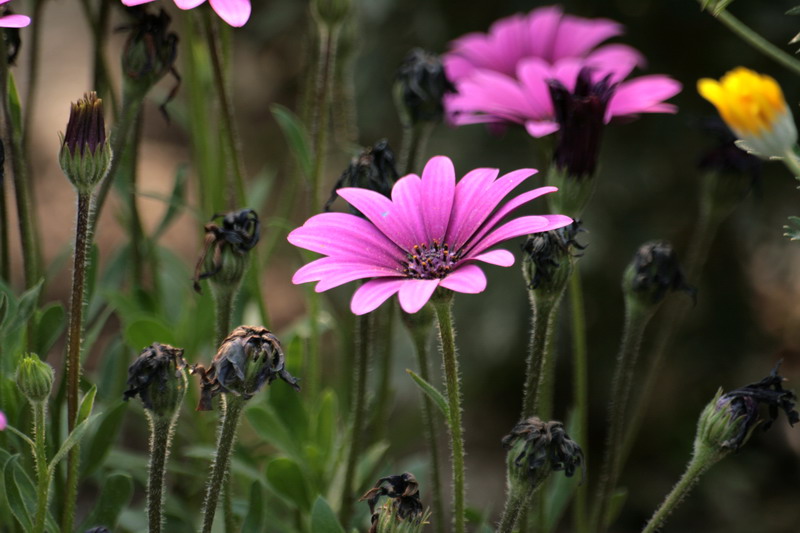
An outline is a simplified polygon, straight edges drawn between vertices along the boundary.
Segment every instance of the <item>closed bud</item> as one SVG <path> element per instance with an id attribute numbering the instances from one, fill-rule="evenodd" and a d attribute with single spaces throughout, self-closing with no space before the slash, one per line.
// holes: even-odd
<path id="1" fill-rule="evenodd" d="M 351 9 L 352 4 L 352 0 L 312 0 L 311 4 L 312 12 L 317 20 L 328 27 L 333 27 L 341 25 L 345 20 Z"/>
<path id="2" fill-rule="evenodd" d="M 338 189 L 348 187 L 356 187 L 371 190 L 389 198 L 392 188 L 399 177 L 395 164 L 395 155 L 385 138 L 377 142 L 371 147 L 365 148 L 358 156 L 353 158 L 351 162 L 339 178 L 334 186 L 330 196 L 323 209 L 328 211 L 336 199 Z M 358 216 L 364 217 L 358 210 L 351 206 L 349 211 Z"/>
<path id="3" fill-rule="evenodd" d="M 583 467 L 584 459 L 580 446 L 569 438 L 561 422 L 556 421 L 544 422 L 535 416 L 519 422 L 501 442 L 507 451 L 507 481 L 509 485 L 509 491 L 524 494 L 532 494 L 553 471 L 563 471 L 567 477 L 572 477 L 578 467 Z"/>
<path id="4" fill-rule="evenodd" d="M 17 368 L 16 375 L 16 381 L 17 385 L 23 394 L 30 402 L 35 403 L 45 402 L 48 398 L 51 392 L 54 379 L 54 370 L 50 365 L 41 361 L 37 355 L 33 353 L 23 355 L 23 356 Z"/>
<path id="5" fill-rule="evenodd" d="M 297 380 L 285 369 L 285 357 L 279 340 L 266 328 L 259 326 L 239 326 L 221 344 L 209 370 L 197 364 L 192 370 L 201 375 L 202 389 L 198 410 L 210 410 L 213 397 L 221 393 L 231 393 L 248 400 L 265 385 L 279 378 L 287 382 L 296 390 L 300 390 Z"/>
<path id="6" fill-rule="evenodd" d="M 161 418 L 170 418 L 177 413 L 184 398 L 187 387 L 186 362 L 183 357 L 184 350 L 160 343 L 154 343 L 145 349 L 129 367 L 127 384 L 129 388 L 123 393 L 126 401 L 135 396 L 139 396 L 145 409 L 150 413 Z"/>
<path id="7" fill-rule="evenodd" d="M 443 100 L 446 94 L 456 92 L 456 88 L 447 77 L 443 64 L 439 56 L 427 52 L 419 48 L 415 48 L 406 57 L 397 72 L 394 90 L 395 104 L 400 115 L 401 122 L 404 127 L 413 127 L 421 122 L 436 123 L 441 122 L 444 114 Z"/>
<path id="8" fill-rule="evenodd" d="M 248 252 L 258 243 L 260 236 L 260 223 L 257 213 L 251 209 L 244 209 L 221 215 L 215 215 L 210 223 L 204 226 L 206 235 L 204 249 L 196 265 L 194 279 L 194 287 L 197 292 L 201 291 L 199 281 L 208 278 L 214 289 L 224 291 L 236 291 L 239 286 L 244 275 L 248 264 Z M 222 224 L 218 225 L 213 221 L 222 218 Z"/>
<path id="9" fill-rule="evenodd" d="M 713 400 L 707 405 L 700 416 L 695 444 L 696 454 L 699 447 L 704 447 L 716 451 L 730 451 L 738 449 L 747 442 L 756 427 L 761 425 L 766 431 L 778 417 L 779 410 L 783 410 L 790 425 L 800 422 L 800 416 L 795 409 L 796 395 L 790 391 L 784 390 L 782 386 L 784 379 L 778 373 L 780 362 L 768 376 L 759 381 L 723 394 L 720 388 Z M 767 418 L 762 417 L 761 410 L 762 404 L 767 406 Z"/>
<path id="10" fill-rule="evenodd" d="M 628 301 L 645 309 L 649 309 L 661 303 L 668 292 L 675 291 L 684 291 L 694 296 L 697 291 L 687 283 L 676 253 L 669 242 L 663 241 L 653 241 L 644 244 L 637 251 L 623 276 L 622 287 Z"/>
<path id="11" fill-rule="evenodd" d="M 415 477 L 410 473 L 380 478 L 375 485 L 361 497 L 359 501 L 366 501 L 369 507 L 371 516 L 371 527 L 368 533 L 415 533 L 421 531 L 430 514 L 424 509 L 420 499 L 419 485 Z M 381 498 L 386 498 L 384 504 L 380 503 Z"/>
<path id="12" fill-rule="evenodd" d="M 529 235 L 523 247 L 523 273 L 530 290 L 535 291 L 536 297 L 560 297 L 572 273 L 575 250 L 582 250 L 586 247 L 578 243 L 575 239 L 578 233 L 583 231 L 580 225 L 580 221 L 576 221 L 569 225 L 555 230 Z"/>
<path id="13" fill-rule="evenodd" d="M 142 8 L 128 10 L 133 14 L 135 21 L 130 25 L 120 28 L 130 32 L 122 53 L 122 69 L 126 82 L 143 94 L 147 92 L 153 85 L 174 69 L 174 65 L 177 55 L 178 36 L 173 32 L 169 31 L 170 17 L 162 8 L 157 15 L 149 14 Z"/>
<path id="14" fill-rule="evenodd" d="M 65 134 L 61 136 L 61 147 L 59 155 L 59 160 L 62 170 L 79 193 L 87 194 L 92 192 L 94 188 L 105 176 L 108 170 L 112 156 L 110 145 L 106 135 L 102 99 L 98 98 L 95 92 L 90 92 L 77 102 L 71 105 L 70 115 Z"/>

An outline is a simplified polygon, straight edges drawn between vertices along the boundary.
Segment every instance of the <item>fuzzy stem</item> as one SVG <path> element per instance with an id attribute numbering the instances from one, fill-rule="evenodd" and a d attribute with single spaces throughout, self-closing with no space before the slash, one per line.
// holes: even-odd
<path id="1" fill-rule="evenodd" d="M 771 43 L 755 32 L 732 15 L 727 10 L 723 10 L 714 15 L 720 22 L 752 47 L 796 74 L 800 76 L 800 62 L 790 55 L 776 47 Z"/>
<path id="2" fill-rule="evenodd" d="M 699 480 L 700 476 L 704 473 L 712 466 L 727 454 L 724 452 L 716 452 L 705 449 L 695 453 L 695 454 L 689 463 L 686 470 L 678 482 L 663 502 L 655 512 L 641 533 L 655 533 L 664 523 L 673 510 L 680 504 L 689 492 Z"/>
<path id="3" fill-rule="evenodd" d="M 621 345 L 611 386 L 608 428 L 603 459 L 592 516 L 592 524 L 596 531 L 604 531 L 608 515 L 610 498 L 619 476 L 621 468 L 621 455 L 625 425 L 625 418 L 628 408 L 628 400 L 636 364 L 645 327 L 655 311 L 655 306 L 645 307 L 637 303 L 631 298 L 626 298 L 625 325 Z"/>
<path id="4" fill-rule="evenodd" d="M 83 317 L 86 296 L 85 287 L 85 280 L 88 267 L 88 253 L 92 239 L 89 224 L 92 208 L 92 193 L 78 192 L 77 219 L 69 319 L 67 335 L 67 354 L 65 359 L 67 392 L 67 415 L 68 431 L 73 431 L 77 418 L 82 343 L 84 330 Z M 75 445 L 68 455 L 66 493 L 62 527 L 62 531 L 72 531 L 77 494 L 79 451 L 79 445 Z"/>
<path id="5" fill-rule="evenodd" d="M 420 173 L 428 142 L 437 123 L 425 121 L 412 126 L 410 125 L 403 127 L 403 135 L 401 149 L 401 155 L 399 160 L 398 171 L 401 176 L 405 175 L 412 172 L 419 172 Z"/>
<path id="6" fill-rule="evenodd" d="M 6 196 L 6 190 L 4 176 L 4 147 L 0 139 L 0 280 L 2 280 L 11 287 L 10 260 L 9 231 L 8 232 L 9 225 L 8 206 Z"/>
<path id="7" fill-rule="evenodd" d="M 32 127 L 35 96 L 38 85 L 39 64 L 41 45 L 42 24 L 32 24 L 30 31 L 30 39 L 27 45 L 29 50 L 28 61 L 28 84 L 25 101 L 26 105 L 23 122 L 24 143 L 27 152 L 30 148 L 30 132 Z M 33 0 L 32 11 L 31 17 L 33 21 L 42 20 L 43 10 L 44 4 L 46 0 Z"/>
<path id="8" fill-rule="evenodd" d="M 219 347 L 231 331 L 231 323 L 236 290 L 231 290 L 227 288 L 216 288 L 212 286 L 212 293 L 214 297 L 215 305 L 215 347 Z"/>
<path id="9" fill-rule="evenodd" d="M 559 305 L 561 294 L 554 298 L 547 295 L 542 295 L 531 289 L 528 294 L 532 310 L 531 336 L 527 361 L 526 377 L 522 413 L 521 419 L 527 419 L 535 414 L 543 420 L 550 420 L 552 407 L 552 385 L 545 382 L 552 381 L 554 367 L 550 353 L 554 321 Z M 550 397 L 541 394 L 545 389 L 550 393 Z"/>
<path id="10" fill-rule="evenodd" d="M 230 490 L 228 475 L 231 453 L 235 439 L 236 432 L 246 400 L 231 393 L 224 393 L 222 403 L 224 410 L 219 433 L 216 452 L 206 489 L 203 514 L 203 533 L 211 533 L 220 491 Z"/>
<path id="11" fill-rule="evenodd" d="M 355 396 L 351 411 L 352 426 L 351 435 L 351 441 L 346 464 L 341 508 L 340 513 L 340 521 L 345 525 L 349 524 L 352 514 L 355 493 L 359 488 L 354 486 L 357 462 L 363 447 L 363 441 L 366 413 L 366 391 L 368 368 L 371 357 L 371 350 L 374 344 L 373 339 L 374 334 L 373 327 L 374 314 L 359 315 L 356 320 L 357 340 L 356 351 L 356 363 L 354 383 Z"/>
<path id="12" fill-rule="evenodd" d="M 441 470 L 438 454 L 438 433 L 433 402 L 427 394 L 421 393 L 423 403 L 422 417 L 426 441 L 431 463 L 430 469 L 431 485 L 432 514 L 437 533 L 445 533 L 445 517 L 442 493 L 443 493 Z M 429 341 L 432 322 L 409 326 L 417 358 L 420 377 L 427 382 L 431 382 L 429 363 Z"/>
<path id="13" fill-rule="evenodd" d="M 464 454 L 459 367 L 457 357 L 451 307 L 452 293 L 448 291 L 445 295 L 435 296 L 431 301 L 435 309 L 438 320 L 440 343 L 443 360 L 449 410 L 449 425 L 451 445 L 453 478 L 453 497 L 454 529 L 455 533 L 465 533 L 465 509 Z"/>
<path id="14" fill-rule="evenodd" d="M 534 490 L 522 491 L 510 490 L 505 505 L 501 520 L 496 530 L 496 533 L 511 533 L 513 532 L 519 518 L 525 514 L 524 510 L 529 506 Z"/>
<path id="15" fill-rule="evenodd" d="M 588 430 L 589 422 L 588 413 L 589 395 L 588 362 L 584 303 L 580 270 L 576 264 L 570 280 L 569 291 L 573 338 L 573 370 L 574 408 L 573 415 L 576 421 L 574 439 L 585 449 L 589 448 Z M 589 528 L 587 520 L 587 501 L 588 483 L 581 483 L 576 491 L 573 509 L 573 516 L 576 529 L 578 533 L 587 533 Z"/>
<path id="16" fill-rule="evenodd" d="M 166 462 L 174 431 L 177 414 L 170 417 L 163 417 L 152 414 L 149 410 L 145 410 L 151 430 L 150 445 L 150 453 L 149 476 L 147 495 L 147 507 L 148 513 L 149 533 L 158 533 L 162 532 L 163 520 L 164 487 L 166 472 Z"/>
<path id="17" fill-rule="evenodd" d="M 800 161 L 798 161 L 798 158 L 793 149 L 788 149 L 784 156 L 781 160 L 784 164 L 795 177 L 796 179 L 800 180 Z"/>
<path id="18" fill-rule="evenodd" d="M 47 463 L 46 450 L 46 413 L 47 401 L 32 402 L 34 416 L 35 462 L 37 478 L 37 505 L 33 533 L 43 533 L 45 526 L 49 494 L 49 487 L 51 478 Z"/>

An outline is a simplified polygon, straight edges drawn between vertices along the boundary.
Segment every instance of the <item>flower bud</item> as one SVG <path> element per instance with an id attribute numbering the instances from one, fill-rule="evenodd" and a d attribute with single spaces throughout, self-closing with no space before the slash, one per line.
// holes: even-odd
<path id="1" fill-rule="evenodd" d="M 91 193 L 94 188 L 105 176 L 108 170 L 112 155 L 111 149 L 106 135 L 102 102 L 95 92 L 90 92 L 77 102 L 71 105 L 70 115 L 65 134 L 61 136 L 62 145 L 59 156 L 61 168 L 78 192 L 86 194 Z"/>
<path id="2" fill-rule="evenodd" d="M 183 400 L 187 386 L 186 368 L 187 364 L 183 357 L 184 350 L 160 343 L 154 343 L 145 349 L 129 367 L 127 384 L 129 388 L 123 393 L 126 401 L 138 395 L 147 411 L 161 418 L 168 418 L 177 413 Z"/>
<path id="3" fill-rule="evenodd" d="M 631 303 L 647 308 L 660 304 L 668 292 L 680 290 L 687 292 L 694 297 L 696 290 L 687 283 L 676 254 L 670 243 L 663 241 L 653 241 L 644 244 L 637 251 L 623 276 L 622 287 L 625 294 Z"/>
<path id="4" fill-rule="evenodd" d="M 563 471 L 567 477 L 573 476 L 577 467 L 583 467 L 583 453 L 579 445 L 570 439 L 565 431 L 562 423 L 557 421 L 544 422 L 535 416 L 519 422 L 501 442 L 507 451 L 507 480 L 510 491 L 518 491 L 522 493 L 533 493 L 553 471 Z"/>
<path id="5" fill-rule="evenodd" d="M 209 370 L 196 364 L 191 370 L 201 375 L 202 389 L 198 410 L 211 410 L 211 399 L 221 393 L 231 393 L 248 400 L 265 385 L 279 378 L 287 382 L 296 390 L 300 390 L 298 382 L 285 368 L 285 357 L 278 339 L 266 328 L 259 326 L 239 326 L 221 344 Z"/>
<path id="6" fill-rule="evenodd" d="M 436 123 L 441 122 L 444 114 L 443 98 L 448 93 L 456 93 L 456 88 L 447 78 L 443 64 L 439 56 L 427 52 L 419 48 L 414 48 L 406 57 L 397 72 L 394 90 L 395 103 L 404 127 L 412 127 L 421 122 L 429 122 Z"/>
<path id="7" fill-rule="evenodd" d="M 760 381 L 723 394 L 721 388 L 714 398 L 705 408 L 700 416 L 695 444 L 696 454 L 698 448 L 704 447 L 720 451 L 735 451 L 745 444 L 760 423 L 766 431 L 777 418 L 779 409 L 785 412 L 790 426 L 800 421 L 800 415 L 794 410 L 796 399 L 795 393 L 783 389 L 782 384 L 784 380 L 778 373 L 780 361 L 769 375 Z M 768 405 L 768 420 L 761 418 L 759 410 L 761 404 Z"/>
<path id="8" fill-rule="evenodd" d="M 311 4 L 312 12 L 317 20 L 329 27 L 333 27 L 341 25 L 345 20 L 351 9 L 352 0 L 312 0 Z"/>
<path id="9" fill-rule="evenodd" d="M 524 254 L 523 261 L 523 273 L 530 290 L 536 291 L 537 295 L 559 297 L 562 293 L 572 273 L 575 254 L 574 249 L 582 250 L 586 247 L 575 240 L 576 234 L 583 231 L 580 225 L 580 221 L 576 221 L 569 225 L 555 230 L 529 235 L 523 247 Z"/>
<path id="10" fill-rule="evenodd" d="M 385 138 L 377 142 L 371 147 L 365 148 L 358 156 L 353 158 L 348 166 L 339 178 L 333 188 L 330 197 L 324 205 L 324 210 L 328 211 L 338 196 L 336 191 L 341 188 L 348 187 L 356 187 L 371 190 L 387 197 L 391 196 L 392 187 L 399 177 L 395 164 L 395 155 Z M 358 216 L 363 216 L 358 210 L 351 206 L 349 211 Z"/>
<path id="11" fill-rule="evenodd" d="M 206 235 L 204 249 L 196 265 L 194 279 L 194 288 L 199 294 L 201 290 L 199 281 L 208 278 L 216 290 L 237 290 L 247 268 L 248 252 L 258 243 L 260 236 L 260 223 L 257 213 L 251 209 L 243 209 L 238 211 L 230 212 L 225 215 L 215 215 L 210 223 L 204 226 Z M 222 226 L 217 225 L 213 221 L 222 217 Z"/>
<path id="12" fill-rule="evenodd" d="M 359 501 L 366 501 L 369 506 L 371 517 L 371 527 L 368 533 L 409 533 L 421 531 L 430 513 L 424 510 L 420 498 L 418 482 L 410 472 L 404 474 L 385 477 L 378 480 L 374 487 L 364 494 Z M 383 496 L 390 500 L 382 505 L 377 504 Z"/>
<path id="13" fill-rule="evenodd" d="M 47 400 L 51 392 L 54 379 L 54 370 L 50 365 L 41 361 L 35 353 L 24 354 L 19 364 L 16 373 L 16 382 L 18 387 L 28 400 L 33 403 L 39 403 Z"/>
<path id="14" fill-rule="evenodd" d="M 170 17 L 162 8 L 157 15 L 149 14 L 143 8 L 127 10 L 136 18 L 135 23 L 121 28 L 130 32 L 122 53 L 122 69 L 126 82 L 143 94 L 168 73 L 174 70 L 174 65 L 177 55 L 178 36 L 173 32 L 169 31 Z"/>

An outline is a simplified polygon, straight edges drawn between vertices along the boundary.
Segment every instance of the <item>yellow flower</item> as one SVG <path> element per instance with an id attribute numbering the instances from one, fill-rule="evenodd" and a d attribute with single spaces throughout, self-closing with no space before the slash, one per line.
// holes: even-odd
<path id="1" fill-rule="evenodd" d="M 721 116 L 737 137 L 743 141 L 747 149 L 764 158 L 784 158 L 797 142 L 797 132 L 792 115 L 787 105 L 780 87 L 772 77 L 758 73 L 743 67 L 738 67 L 724 75 L 720 81 L 706 78 L 699 80 L 697 86 L 699 93 L 716 107 Z"/>

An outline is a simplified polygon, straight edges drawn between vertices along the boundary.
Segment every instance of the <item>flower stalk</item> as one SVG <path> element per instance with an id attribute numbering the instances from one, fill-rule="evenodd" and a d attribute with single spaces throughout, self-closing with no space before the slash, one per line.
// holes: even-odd
<path id="1" fill-rule="evenodd" d="M 165 495 L 164 489 L 166 472 L 166 463 L 174 432 L 177 415 L 168 418 L 155 415 L 147 411 L 147 416 L 150 429 L 150 456 L 147 501 L 147 506 L 149 533 L 161 533 L 163 525 L 163 507 Z"/>

